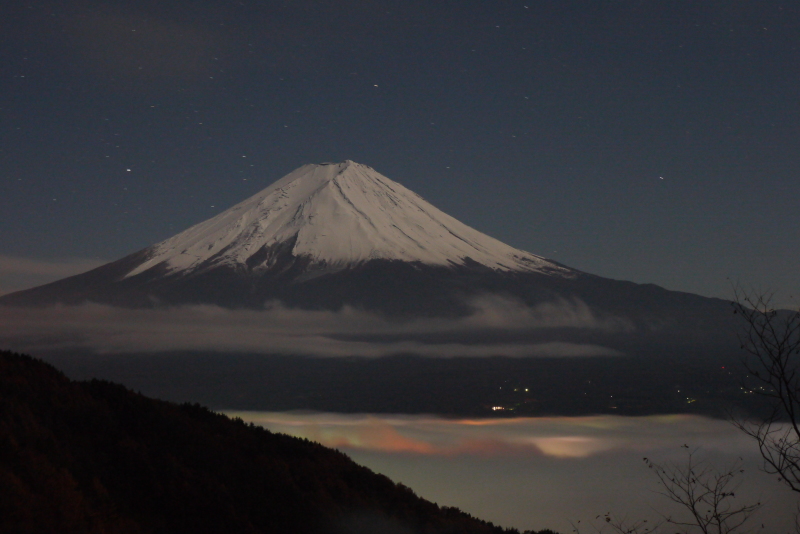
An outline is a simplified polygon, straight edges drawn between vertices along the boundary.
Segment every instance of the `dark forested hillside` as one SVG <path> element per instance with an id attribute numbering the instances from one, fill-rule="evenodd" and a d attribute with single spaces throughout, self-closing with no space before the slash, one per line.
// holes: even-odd
<path id="1" fill-rule="evenodd" d="M 346 455 L 309 441 L 274 433 L 213 412 L 198 405 L 178 405 L 148 398 L 106 381 L 72 382 L 52 366 L 26 356 L 0 351 L 0 531 L 26 533 L 56 532 L 139 533 L 366 533 L 498 533 L 504 530 L 452 508 L 441 507 L 417 497 L 410 489 L 351 461 Z"/>

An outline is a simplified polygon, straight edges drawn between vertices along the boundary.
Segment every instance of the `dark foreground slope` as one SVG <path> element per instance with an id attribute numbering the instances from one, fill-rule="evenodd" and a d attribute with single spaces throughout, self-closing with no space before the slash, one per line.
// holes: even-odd
<path id="1" fill-rule="evenodd" d="M 503 529 L 473 518 L 455 508 L 443 508 L 417 497 L 411 490 L 352 462 L 346 455 L 309 441 L 273 433 L 215 413 L 198 405 L 180 405 L 153 400 L 106 381 L 71 382 L 55 368 L 26 356 L 0 351 L 0 532 L 218 533 L 372 533 L 500 533 Z"/>

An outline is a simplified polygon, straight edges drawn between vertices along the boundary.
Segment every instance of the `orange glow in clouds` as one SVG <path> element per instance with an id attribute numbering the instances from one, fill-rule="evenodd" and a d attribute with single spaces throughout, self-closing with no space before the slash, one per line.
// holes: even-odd
<path id="1" fill-rule="evenodd" d="M 392 453 L 405 453 L 427 455 L 447 455 L 506 456 L 510 454 L 541 455 L 557 458 L 582 458 L 616 450 L 640 450 L 654 442 L 668 439 L 674 424 L 694 426 L 701 435 L 704 431 L 702 419 L 691 416 L 663 416 L 627 418 L 613 416 L 473 419 L 454 420 L 429 416 L 355 415 L 312 413 L 229 412 L 228 414 L 265 427 L 271 430 L 309 439 L 333 448 Z"/>

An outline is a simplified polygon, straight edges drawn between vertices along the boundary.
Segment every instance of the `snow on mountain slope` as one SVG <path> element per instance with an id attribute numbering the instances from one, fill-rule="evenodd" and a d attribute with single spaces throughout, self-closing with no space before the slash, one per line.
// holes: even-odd
<path id="1" fill-rule="evenodd" d="M 575 272 L 536 255 L 513 248 L 466 225 L 439 210 L 411 191 L 368 167 L 348 160 L 338 164 L 304 165 L 257 194 L 212 218 L 151 247 L 149 259 L 129 272 L 126 277 L 131 277 L 158 266 L 166 267 L 171 274 L 187 271 L 201 271 L 221 266 L 244 266 L 255 272 L 268 268 L 281 244 L 292 246 L 292 255 L 309 259 L 311 268 L 337 270 L 375 259 L 399 260 L 441 266 L 454 266 L 476 262 L 494 270 L 536 272 L 569 276 Z"/>

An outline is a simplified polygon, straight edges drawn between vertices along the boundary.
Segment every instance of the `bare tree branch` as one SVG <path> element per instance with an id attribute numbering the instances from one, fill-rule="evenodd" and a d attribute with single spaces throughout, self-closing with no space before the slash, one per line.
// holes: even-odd
<path id="1" fill-rule="evenodd" d="M 763 460 L 765 471 L 775 475 L 793 491 L 800 493 L 800 311 L 774 310 L 771 305 L 772 294 L 750 294 L 735 287 L 734 312 L 742 317 L 745 323 L 744 331 L 740 336 L 741 345 L 747 355 L 744 363 L 748 372 L 758 385 L 751 388 L 752 392 L 770 399 L 773 407 L 768 416 L 757 422 L 735 419 L 734 424 L 757 442 Z"/>
<path id="2" fill-rule="evenodd" d="M 760 502 L 753 504 L 742 504 L 735 499 L 741 483 L 740 477 L 744 472 L 741 459 L 720 470 L 706 461 L 697 461 L 696 450 L 690 451 L 688 445 L 683 445 L 687 450 L 687 461 L 678 463 L 658 463 L 643 457 L 645 463 L 654 473 L 660 484 L 660 494 L 679 506 L 681 515 L 661 515 L 663 520 L 652 522 L 645 520 L 631 521 L 627 518 L 608 513 L 596 516 L 593 521 L 572 523 L 574 534 L 581 534 L 581 528 L 596 534 L 674 534 L 677 528 L 679 533 L 727 534 L 744 533 L 743 527 L 762 506 Z"/>
<path id="3" fill-rule="evenodd" d="M 646 519 L 642 520 L 630 520 L 626 517 L 621 517 L 608 512 L 605 514 L 599 515 L 592 521 L 586 522 L 586 527 L 596 534 L 603 534 L 607 533 L 618 534 L 656 534 L 664 521 L 650 522 Z M 574 534 L 581 534 L 581 520 L 576 523 L 571 523 Z"/>
<path id="4" fill-rule="evenodd" d="M 664 516 L 666 523 L 676 526 L 699 531 L 705 534 L 728 534 L 738 531 L 761 506 L 761 502 L 753 504 L 742 504 L 735 502 L 736 493 L 741 483 L 739 476 L 744 473 L 741 460 L 720 470 L 704 461 L 696 460 L 696 450 L 688 452 L 688 459 L 684 464 L 670 463 L 659 464 L 647 458 L 643 459 L 659 480 L 662 489 L 659 493 L 680 506 L 688 515 L 688 519 L 681 519 L 671 516 Z"/>

